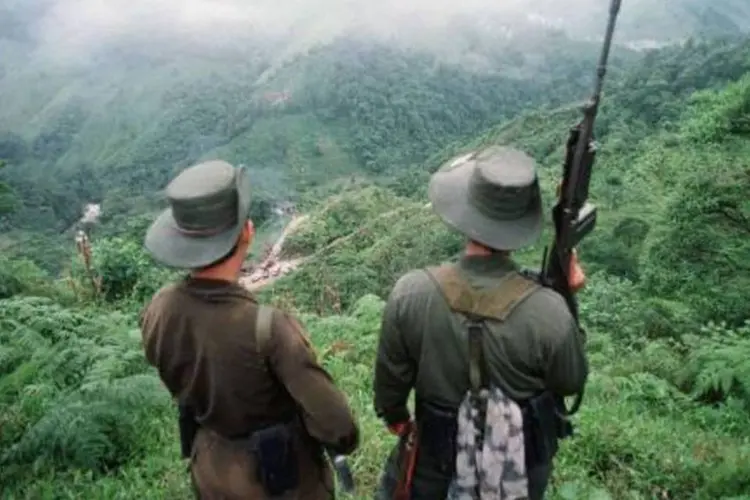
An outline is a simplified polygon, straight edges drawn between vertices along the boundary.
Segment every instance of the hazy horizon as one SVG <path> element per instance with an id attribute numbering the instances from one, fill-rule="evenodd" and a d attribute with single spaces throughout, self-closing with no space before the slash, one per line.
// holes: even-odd
<path id="1" fill-rule="evenodd" d="M 508 36 L 507 32 L 520 25 L 541 32 L 550 28 L 565 29 L 569 36 L 586 39 L 599 38 L 603 34 L 609 2 L 592 0 L 541 1 L 530 7 L 522 0 L 466 0 L 459 2 L 448 0 L 384 0 L 375 2 L 360 0 L 181 0 L 163 0 L 157 3 L 149 0 L 109 0 L 105 3 L 94 0 L 5 0 L 0 8 L 17 39 L 31 43 L 36 53 L 60 61 L 70 58 L 84 59 L 111 47 L 126 48 L 197 48 L 211 50 L 255 48 L 265 45 L 283 51 L 314 42 L 325 42 L 344 34 L 369 35 L 418 45 L 427 39 L 445 39 L 443 43 L 450 44 L 451 29 L 458 21 L 463 27 L 472 26 L 494 36 Z M 644 0 L 624 0 L 619 19 L 626 19 Z"/>

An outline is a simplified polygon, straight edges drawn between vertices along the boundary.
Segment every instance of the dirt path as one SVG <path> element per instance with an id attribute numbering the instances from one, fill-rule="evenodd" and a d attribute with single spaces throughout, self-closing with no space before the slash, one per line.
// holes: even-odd
<path id="1" fill-rule="evenodd" d="M 282 233 L 276 241 L 263 261 L 253 267 L 251 272 L 240 278 L 240 284 L 251 291 L 255 291 L 271 283 L 282 276 L 295 269 L 306 259 L 302 258 L 284 260 L 280 259 L 281 253 L 285 239 L 290 234 L 302 223 L 309 217 L 303 214 L 302 216 L 294 216 L 290 222 L 284 227 Z"/>
<path id="2" fill-rule="evenodd" d="M 367 224 L 349 234 L 336 239 L 314 253 L 307 256 L 284 260 L 279 258 L 281 254 L 286 237 L 290 234 L 302 223 L 309 218 L 306 214 L 302 216 L 294 216 L 291 221 L 287 224 L 263 261 L 255 266 L 251 272 L 240 278 L 240 284 L 250 291 L 257 291 L 296 269 L 305 262 L 331 250 L 350 239 L 358 236 L 362 230 L 367 229 Z M 371 220 L 370 224 L 380 219 L 402 211 L 408 211 L 410 207 L 403 207 L 380 214 L 375 220 Z M 430 206 L 430 202 L 420 208 L 427 210 Z"/>

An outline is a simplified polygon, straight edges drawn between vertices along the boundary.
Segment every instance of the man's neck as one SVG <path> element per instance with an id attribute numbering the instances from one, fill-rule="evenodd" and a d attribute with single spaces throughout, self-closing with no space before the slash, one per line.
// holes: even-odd
<path id="1" fill-rule="evenodd" d="M 468 257 L 473 257 L 508 256 L 511 254 L 507 251 L 495 250 L 491 249 L 485 246 L 475 242 L 469 241 L 466 245 L 464 254 Z"/>
<path id="2" fill-rule="evenodd" d="M 190 273 L 191 277 L 199 279 L 206 279 L 226 281 L 233 283 L 238 281 L 240 274 L 241 266 L 231 265 L 232 266 L 226 265 L 212 268 L 196 271 Z M 226 264 L 230 264 L 228 261 Z"/>

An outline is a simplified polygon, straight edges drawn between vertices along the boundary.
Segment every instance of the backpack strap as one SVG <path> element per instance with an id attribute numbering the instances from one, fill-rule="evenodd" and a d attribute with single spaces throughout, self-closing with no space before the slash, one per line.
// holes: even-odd
<path id="1" fill-rule="evenodd" d="M 482 339 L 481 320 L 470 319 L 468 327 L 469 357 L 469 373 L 472 391 L 477 396 L 481 389 L 486 387 L 486 366 L 484 360 L 484 354 L 482 346 Z"/>
<path id="2" fill-rule="evenodd" d="M 256 343 L 256 348 L 258 353 L 262 353 L 265 349 L 265 347 L 269 340 L 271 335 L 273 317 L 274 309 L 269 306 L 260 304 L 258 307 L 255 325 Z"/>

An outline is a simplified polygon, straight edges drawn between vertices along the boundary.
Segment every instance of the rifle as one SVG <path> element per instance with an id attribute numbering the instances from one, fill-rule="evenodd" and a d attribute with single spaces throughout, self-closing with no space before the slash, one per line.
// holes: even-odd
<path id="1" fill-rule="evenodd" d="M 418 449 L 418 432 L 416 423 L 412 421 L 408 425 L 404 433 L 400 438 L 400 444 L 397 462 L 399 469 L 399 477 L 393 495 L 393 500 L 407 500 L 411 499 L 412 482 L 415 469 Z"/>
<path id="2" fill-rule="evenodd" d="M 579 323 L 578 306 L 571 283 L 571 274 L 578 271 L 574 250 L 577 244 L 595 228 L 597 211 L 595 206 L 587 201 L 591 174 L 596 152 L 596 146 L 593 132 L 594 122 L 598 111 L 604 77 L 616 20 L 622 0 L 611 0 L 608 23 L 598 65 L 593 95 L 583 107 L 583 119 L 571 129 L 566 145 L 567 148 L 558 200 L 552 211 L 555 233 L 554 239 L 549 249 L 545 248 L 542 265 L 541 280 L 543 284 L 555 290 L 563 296 L 576 322 Z M 584 395 L 582 390 L 576 397 L 573 407 L 565 412 L 568 416 L 577 413 Z"/>

